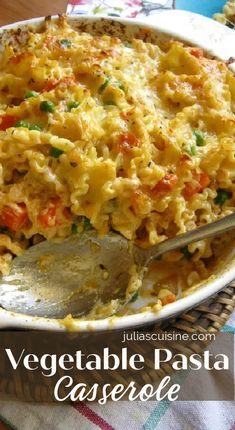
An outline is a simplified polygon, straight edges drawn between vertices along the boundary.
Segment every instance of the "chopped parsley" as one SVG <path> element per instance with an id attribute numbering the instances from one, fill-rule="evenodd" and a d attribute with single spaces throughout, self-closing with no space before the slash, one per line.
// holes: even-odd
<path id="1" fill-rule="evenodd" d="M 108 201 L 107 200 L 106 207 L 106 211 L 104 212 L 108 213 L 112 213 L 115 209 L 116 210 L 118 206 L 117 199 L 115 198 L 113 199 L 112 199 Z"/>
<path id="2" fill-rule="evenodd" d="M 104 102 L 104 106 L 117 106 L 115 102 L 116 101 L 108 100 Z"/>
<path id="3" fill-rule="evenodd" d="M 195 145 L 192 145 L 190 149 L 190 154 L 193 156 L 195 156 L 197 152 L 196 147 Z"/>
<path id="4" fill-rule="evenodd" d="M 85 217 L 83 219 L 83 225 L 84 229 L 90 229 L 91 228 L 91 224 L 89 219 Z"/>
<path id="5" fill-rule="evenodd" d="M 192 258 L 193 254 L 189 251 L 187 246 L 183 247 L 180 249 L 181 252 L 187 260 L 190 260 Z"/>
<path id="6" fill-rule="evenodd" d="M 197 153 L 197 149 L 195 145 L 188 146 L 184 145 L 183 146 L 183 151 L 187 153 L 187 154 L 191 156 L 195 156 Z"/>
<path id="7" fill-rule="evenodd" d="M 199 131 L 194 131 L 193 133 L 196 140 L 196 145 L 200 147 L 203 146 L 205 146 L 206 142 L 205 141 L 205 134 L 201 131 L 197 130 Z"/>
<path id="8" fill-rule="evenodd" d="M 139 293 L 137 290 L 133 295 L 130 301 L 131 303 L 135 302 L 138 298 L 139 297 Z"/>
<path id="9" fill-rule="evenodd" d="M 77 224 L 73 223 L 71 225 L 71 233 L 73 234 L 77 234 L 78 232 L 78 228 Z"/>
<path id="10" fill-rule="evenodd" d="M 37 124 L 31 124 L 33 125 L 29 125 L 29 130 L 31 130 L 42 131 L 42 127 Z"/>
<path id="11" fill-rule="evenodd" d="M 15 127 L 20 128 L 18 127 L 26 128 L 30 130 L 33 130 L 42 131 L 42 127 L 36 124 L 31 124 L 24 120 L 20 120 L 16 122 L 14 126 Z"/>
<path id="12" fill-rule="evenodd" d="M 59 158 L 61 154 L 62 155 L 64 152 L 64 151 L 60 149 L 55 147 L 51 147 L 50 151 L 50 155 L 55 158 Z"/>
<path id="13" fill-rule="evenodd" d="M 70 48 L 71 46 L 71 40 L 67 39 L 64 39 L 60 40 L 60 45 L 64 48 Z"/>
<path id="14" fill-rule="evenodd" d="M 125 87 L 122 85 L 124 84 L 118 83 L 117 87 L 124 92 L 125 92 Z"/>
<path id="15" fill-rule="evenodd" d="M 197 150 L 195 145 L 192 145 L 190 148 L 186 149 L 186 151 L 189 155 L 194 156 L 197 154 Z"/>
<path id="16" fill-rule="evenodd" d="M 14 127 L 16 127 L 29 128 L 29 123 L 23 120 L 21 120 L 17 121 L 14 125 Z"/>
<path id="17" fill-rule="evenodd" d="M 101 93 L 105 90 L 108 85 L 110 81 L 110 78 L 106 78 L 104 82 L 99 88 L 99 93 Z"/>
<path id="18" fill-rule="evenodd" d="M 217 189 L 217 195 L 214 200 L 215 204 L 221 206 L 226 202 L 226 200 L 230 199 L 232 196 L 231 192 L 229 192 L 225 190 L 221 189 Z"/>
<path id="19" fill-rule="evenodd" d="M 80 104 L 80 102 L 73 101 L 69 101 L 71 102 L 68 102 L 67 106 L 69 111 L 71 111 L 73 109 L 77 108 Z"/>

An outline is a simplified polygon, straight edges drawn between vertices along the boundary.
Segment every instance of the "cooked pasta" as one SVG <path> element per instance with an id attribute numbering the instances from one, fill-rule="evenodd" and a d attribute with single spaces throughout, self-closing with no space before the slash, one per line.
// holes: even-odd
<path id="1" fill-rule="evenodd" d="M 235 178 L 235 78 L 225 63 L 208 57 L 199 48 L 186 46 L 181 42 L 173 40 L 160 45 L 149 43 L 137 38 L 128 43 L 114 36 L 91 34 L 73 29 L 63 16 L 56 21 L 47 20 L 40 29 L 29 28 L 24 43 L 18 38 L 19 33 L 12 31 L 13 43 L 3 43 L 0 55 L 0 270 L 4 275 L 9 270 L 11 259 L 32 245 L 44 239 L 64 238 L 92 227 L 102 236 L 112 229 L 141 246 L 146 247 L 220 218 L 234 211 Z M 184 287 L 190 287 L 209 275 L 208 264 L 216 251 L 216 241 L 203 240 L 166 256 L 165 276 L 156 289 L 163 304 L 176 299 L 177 292 L 169 276 L 177 274 Z"/>
<path id="2" fill-rule="evenodd" d="M 232 28 L 234 28 L 235 20 L 235 0 L 228 0 L 225 4 L 223 8 L 223 13 L 218 13 L 214 14 L 213 18 L 217 21 L 227 25 Z"/>

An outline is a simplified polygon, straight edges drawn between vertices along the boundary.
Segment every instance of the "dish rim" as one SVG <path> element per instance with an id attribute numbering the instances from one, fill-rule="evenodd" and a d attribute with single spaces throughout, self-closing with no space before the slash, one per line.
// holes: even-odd
<path id="1" fill-rule="evenodd" d="M 235 277 L 235 261 L 234 264 L 223 272 L 221 276 L 207 282 L 197 290 L 185 297 L 180 299 L 175 302 L 165 306 L 160 310 L 155 312 L 151 311 L 140 312 L 132 315 L 117 317 L 115 316 L 100 320 L 78 320 L 74 319 L 74 323 L 71 327 L 72 331 L 87 332 L 97 332 L 109 330 L 120 330 L 142 326 L 162 321 L 171 318 L 192 308 L 217 293 L 232 281 Z M 201 22 L 207 20 L 210 25 L 208 31 L 217 29 L 221 30 L 221 24 L 199 15 L 187 12 L 178 13 L 182 11 L 166 11 L 158 15 L 158 16 L 171 18 L 167 24 L 161 19 L 154 23 L 143 20 L 100 16 L 78 15 L 66 15 L 68 20 L 75 20 L 80 21 L 84 20 L 93 22 L 102 20 L 107 21 L 116 21 L 128 26 L 134 26 L 148 28 L 156 32 L 164 34 L 174 38 L 203 48 L 208 54 L 213 55 L 222 60 L 227 59 L 219 51 L 214 45 L 209 46 L 207 39 L 204 43 L 196 41 L 196 33 L 194 30 L 194 37 L 187 34 L 183 34 L 182 27 L 185 31 L 185 26 L 178 27 L 178 30 L 169 28 L 171 19 L 177 15 L 186 16 Z M 57 319 L 43 317 L 31 316 L 0 309 L 0 328 L 11 328 L 15 327 L 55 331 L 67 331 L 69 326 Z M 5 31 L 29 25 L 38 25 L 44 21 L 45 17 L 39 17 L 13 23 L 0 27 L 0 34 Z M 231 39 L 233 31 L 224 27 L 224 35 Z M 55 15 L 50 18 L 54 20 L 58 19 L 58 15 Z"/>

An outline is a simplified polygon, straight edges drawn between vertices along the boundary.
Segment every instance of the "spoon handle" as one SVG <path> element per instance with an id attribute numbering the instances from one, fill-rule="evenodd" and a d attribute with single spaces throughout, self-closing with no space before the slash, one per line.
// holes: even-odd
<path id="1" fill-rule="evenodd" d="M 183 234 L 175 236 L 174 238 L 171 238 L 156 245 L 151 248 L 151 251 L 148 256 L 148 263 L 153 260 L 158 258 L 161 255 L 169 251 L 181 248 L 191 243 L 211 237 L 230 230 L 235 228 L 235 212 L 219 220 L 206 225 L 202 226 Z"/>

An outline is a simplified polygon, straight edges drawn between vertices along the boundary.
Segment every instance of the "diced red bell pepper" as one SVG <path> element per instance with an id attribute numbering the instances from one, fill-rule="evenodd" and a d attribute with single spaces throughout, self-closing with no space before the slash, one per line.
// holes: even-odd
<path id="1" fill-rule="evenodd" d="M 166 174 L 152 189 L 151 191 L 155 194 L 156 193 L 163 192 L 167 192 L 172 190 L 177 183 L 178 182 L 178 178 L 176 174 L 173 174 L 169 173 L 171 174 Z"/>
<path id="2" fill-rule="evenodd" d="M 204 57 L 204 53 L 202 49 L 200 48 L 193 47 L 189 49 L 190 54 L 199 59 L 200 59 Z"/>
<path id="3" fill-rule="evenodd" d="M 1 115 L 0 118 L 0 130 L 3 131 L 4 131 L 9 128 L 13 126 L 20 118 L 18 116 L 6 115 Z"/>
<path id="4" fill-rule="evenodd" d="M 130 153 L 130 152 L 134 147 L 138 147 L 140 146 L 140 142 L 139 140 L 134 134 L 130 133 L 124 133 L 119 136 L 118 143 L 118 150 L 123 153 Z"/>
<path id="5" fill-rule="evenodd" d="M 185 184 L 184 195 L 187 199 L 191 198 L 194 194 L 202 192 L 204 188 L 205 188 L 209 185 L 210 181 L 210 179 L 207 173 L 206 172 L 202 172 L 198 174 L 195 172 L 193 172 L 193 178 L 196 182 L 195 184 L 190 182 L 189 182 Z"/>
<path id="6" fill-rule="evenodd" d="M 11 206 L 4 206 L 0 214 L 0 224 L 3 226 L 7 227 L 11 230 L 17 232 L 19 231 L 27 225 L 29 220 L 26 205 L 23 203 L 18 203 Z"/>
<path id="7" fill-rule="evenodd" d="M 61 207 L 60 200 L 54 199 L 56 200 L 51 200 L 48 207 L 41 212 L 38 216 L 38 220 L 44 229 L 45 228 L 55 227 L 61 225 L 66 221 L 64 220 L 69 220 L 71 217 L 70 212 L 68 208 L 65 208 L 61 209 Z"/>

